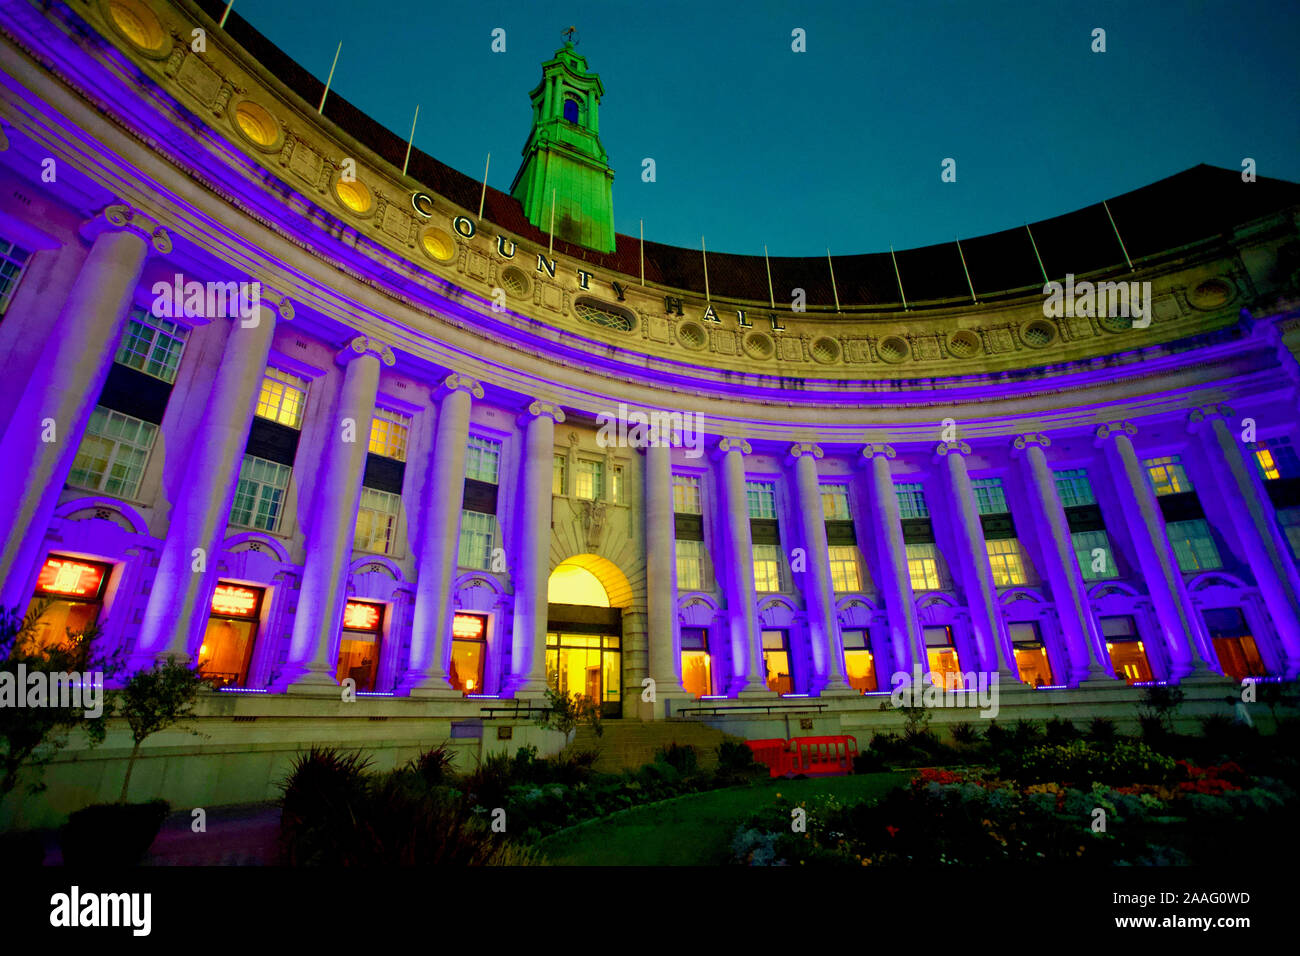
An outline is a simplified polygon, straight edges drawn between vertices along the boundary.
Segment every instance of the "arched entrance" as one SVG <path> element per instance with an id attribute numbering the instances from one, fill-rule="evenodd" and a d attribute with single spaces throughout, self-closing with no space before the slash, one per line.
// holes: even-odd
<path id="1" fill-rule="evenodd" d="M 632 591 L 626 577 L 615 564 L 595 554 L 580 554 L 568 558 L 555 568 L 548 581 L 548 621 L 546 645 L 546 672 L 548 684 L 554 689 L 587 697 L 600 703 L 603 717 L 619 717 L 622 711 L 622 609 L 631 605 Z"/>

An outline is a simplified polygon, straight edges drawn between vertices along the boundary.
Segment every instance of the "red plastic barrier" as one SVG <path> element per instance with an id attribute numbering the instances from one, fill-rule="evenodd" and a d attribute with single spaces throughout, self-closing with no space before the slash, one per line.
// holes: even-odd
<path id="1" fill-rule="evenodd" d="M 789 749 L 789 742 L 779 738 L 772 739 L 747 740 L 746 743 L 753 753 L 755 760 L 768 766 L 772 778 L 784 776 L 791 772 L 794 756 Z"/>
<path id="2" fill-rule="evenodd" d="M 795 737 L 791 742 L 794 748 L 791 772 L 809 775 L 822 775 L 845 774 L 851 772 L 854 758 L 858 751 L 855 737 L 847 735 Z"/>

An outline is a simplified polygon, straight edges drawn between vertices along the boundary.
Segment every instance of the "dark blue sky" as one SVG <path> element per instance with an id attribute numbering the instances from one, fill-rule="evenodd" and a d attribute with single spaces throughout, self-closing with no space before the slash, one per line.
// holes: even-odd
<path id="1" fill-rule="evenodd" d="M 1300 181 L 1300 3 L 1279 2 L 1059 2 L 1052 0 L 755 3 L 664 2 L 442 3 L 425 0 L 236 0 L 235 10 L 323 81 L 340 38 L 344 46 L 332 87 L 405 139 L 416 103 L 422 104 L 415 145 L 477 179 L 491 151 L 490 185 L 508 191 L 529 128 L 529 93 L 569 24 L 579 27 L 579 49 L 602 79 L 601 139 L 615 169 L 614 206 L 618 231 L 635 235 L 643 217 L 647 239 L 697 247 L 703 234 L 711 250 L 782 255 L 848 254 L 922 245 L 990 232 L 1061 213 L 1130 190 L 1202 162 L 1235 169 L 1249 155 L 1262 175 Z M 957 159 L 957 183 L 939 181 L 943 158 Z M 1106 29 L 1107 53 L 1090 52 L 1092 28 Z M 507 53 L 491 53 L 491 30 L 507 30 Z M 791 52 L 791 30 L 806 30 L 807 53 Z M 644 157 L 656 159 L 657 183 L 640 180 Z"/>

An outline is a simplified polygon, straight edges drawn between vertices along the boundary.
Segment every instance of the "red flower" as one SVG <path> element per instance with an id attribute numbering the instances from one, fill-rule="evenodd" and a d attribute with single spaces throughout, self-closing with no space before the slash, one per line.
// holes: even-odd
<path id="1" fill-rule="evenodd" d="M 892 839 L 901 829 L 890 825 L 885 827 Z"/>

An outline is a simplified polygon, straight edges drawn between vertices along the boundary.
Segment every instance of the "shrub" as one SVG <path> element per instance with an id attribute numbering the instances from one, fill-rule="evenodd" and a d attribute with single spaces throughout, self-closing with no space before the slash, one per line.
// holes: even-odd
<path id="1" fill-rule="evenodd" d="M 1158 745 L 1165 743 L 1169 736 L 1165 718 L 1160 714 L 1145 713 L 1138 716 L 1141 738 L 1145 741 Z"/>
<path id="2" fill-rule="evenodd" d="M 1036 721 L 1021 718 L 1017 720 L 1013 726 L 1011 739 L 1014 746 L 1021 748 L 1034 745 L 1043 738 L 1043 730 Z"/>
<path id="3" fill-rule="evenodd" d="M 752 751 L 748 745 L 742 742 L 725 740 L 718 747 L 718 771 L 741 772 L 748 771 L 756 765 Z"/>
<path id="4" fill-rule="evenodd" d="M 155 800 L 141 803 L 121 803 L 92 805 L 72 813 L 59 833 L 64 862 L 68 866 L 100 866 L 117 867 L 138 865 L 156 837 L 170 809 L 167 801 Z"/>
<path id="5" fill-rule="evenodd" d="M 1050 743 L 1066 743 L 1080 738 L 1080 732 L 1073 722 L 1062 718 L 1053 717 L 1046 721 L 1044 732 L 1046 741 Z"/>
<path id="6" fill-rule="evenodd" d="M 954 723 L 950 727 L 950 732 L 955 743 L 966 745 L 975 744 L 979 739 L 979 735 L 976 727 L 973 722 L 966 721 Z"/>
<path id="7" fill-rule="evenodd" d="M 698 765 L 698 758 L 694 747 L 690 745 L 680 745 L 674 741 L 659 750 L 655 759 L 671 765 L 680 775 L 686 776 L 695 772 Z"/>
<path id="8" fill-rule="evenodd" d="M 1146 733 L 1146 718 L 1150 718 L 1153 724 L 1157 723 L 1169 734 L 1174 733 L 1173 720 L 1185 697 L 1184 692 L 1179 688 L 1167 685 L 1155 684 L 1144 688 L 1140 708 L 1144 737 Z"/>
<path id="9" fill-rule="evenodd" d="M 870 750 L 857 753 L 853 759 L 853 774 L 861 774 L 881 772 L 888 770 L 888 766 L 878 752 Z"/>
<path id="10" fill-rule="evenodd" d="M 514 781 L 513 775 L 518 765 L 516 759 L 503 752 L 498 752 L 482 758 L 476 768 L 461 779 L 466 798 L 470 805 L 476 804 L 489 807 L 502 806 L 507 790 Z"/>
<path id="11" fill-rule="evenodd" d="M 1011 743 L 1012 733 L 997 723 L 996 719 L 990 721 L 984 732 L 984 740 L 994 754 L 1006 749 Z"/>
<path id="12" fill-rule="evenodd" d="M 594 775 L 593 765 L 599 757 L 599 750 L 568 750 L 539 762 L 547 770 L 547 778 L 551 781 L 569 786 L 574 786 L 589 781 Z"/>
<path id="13" fill-rule="evenodd" d="M 1055 782 L 1088 786 L 1097 782 L 1118 785 L 1140 783 L 1163 783 L 1172 776 L 1175 766 L 1174 759 L 1157 753 L 1142 743 L 1121 742 L 1105 748 L 1081 740 L 1066 744 L 1043 744 L 1022 752 L 1006 752 L 999 762 L 999 774 L 1022 784 Z"/>
<path id="14" fill-rule="evenodd" d="M 1109 718 L 1097 716 L 1093 718 L 1089 723 L 1086 735 L 1087 739 L 1095 743 L 1107 743 L 1115 740 L 1118 735 L 1114 721 Z"/>
<path id="15" fill-rule="evenodd" d="M 359 848 L 345 845 L 354 837 L 359 808 L 364 804 L 366 785 L 365 771 L 371 762 L 359 753 L 342 753 L 333 748 L 313 748 L 297 757 L 286 780 L 282 784 L 280 846 L 282 861 L 289 865 L 308 865 L 326 862 L 337 853 L 357 853 Z"/>
<path id="16" fill-rule="evenodd" d="M 452 776 L 452 765 L 455 754 L 444 744 L 424 752 L 410 762 L 407 766 L 415 773 L 430 787 L 440 786 L 448 782 Z"/>

